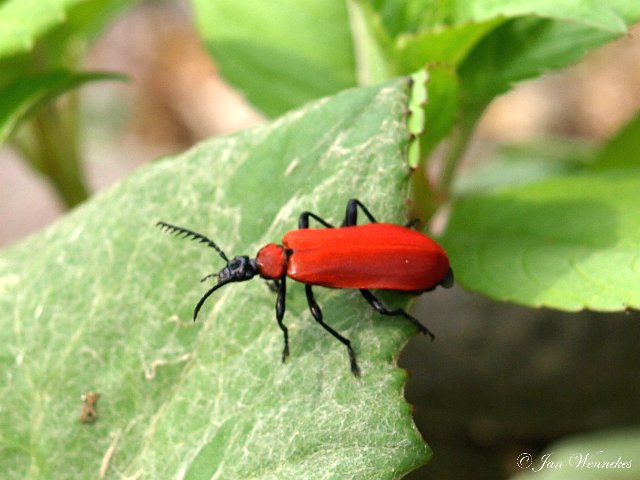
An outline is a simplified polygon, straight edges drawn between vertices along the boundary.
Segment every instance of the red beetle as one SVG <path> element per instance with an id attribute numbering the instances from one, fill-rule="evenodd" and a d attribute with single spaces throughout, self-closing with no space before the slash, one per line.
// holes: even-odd
<path id="1" fill-rule="evenodd" d="M 218 279 L 217 284 L 207 291 L 196 305 L 193 315 L 194 321 L 207 298 L 215 291 L 228 283 L 246 281 L 257 275 L 274 281 L 277 289 L 276 318 L 284 336 L 283 362 L 289 356 L 288 330 L 283 322 L 285 306 L 287 276 L 305 285 L 307 299 L 313 318 L 347 348 L 353 374 L 359 376 L 359 369 L 350 341 L 324 322 L 321 310 L 313 297 L 312 285 L 334 288 L 350 288 L 359 289 L 364 298 L 375 310 L 384 315 L 402 316 L 418 327 L 423 334 L 434 335 L 415 318 L 401 309 L 389 310 L 369 289 L 377 289 L 415 293 L 431 290 L 439 285 L 449 288 L 453 283 L 453 275 L 446 252 L 432 239 L 406 226 L 378 223 L 365 206 L 356 199 L 351 199 L 347 205 L 345 218 L 341 227 L 336 228 L 312 212 L 303 212 L 299 218 L 299 230 L 287 232 L 282 239 L 282 245 L 269 244 L 260 249 L 255 259 L 244 256 L 236 256 L 231 261 L 213 241 L 195 231 L 158 221 L 159 226 L 173 233 L 194 239 L 215 249 L 227 264 L 219 273 L 206 276 L 202 281 L 214 276 Z M 371 224 L 357 225 L 357 212 L 358 206 L 370 220 Z M 309 218 L 313 218 L 327 228 L 309 229 Z"/>

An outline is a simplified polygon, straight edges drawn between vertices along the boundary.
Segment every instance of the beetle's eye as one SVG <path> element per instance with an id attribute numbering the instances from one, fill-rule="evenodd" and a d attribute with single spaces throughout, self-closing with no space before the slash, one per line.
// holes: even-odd
<path id="1" fill-rule="evenodd" d="M 230 268 L 233 269 L 237 269 L 240 265 L 240 261 L 237 259 L 233 259 L 229 264 Z"/>

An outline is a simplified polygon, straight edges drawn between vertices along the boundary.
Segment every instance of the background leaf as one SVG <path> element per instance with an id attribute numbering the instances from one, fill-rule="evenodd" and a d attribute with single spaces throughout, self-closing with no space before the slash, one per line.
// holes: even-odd
<path id="1" fill-rule="evenodd" d="M 569 437 L 556 442 L 550 446 L 542 453 L 533 458 L 532 466 L 521 474 L 516 476 L 511 480 L 632 480 L 637 478 L 640 459 L 640 431 L 636 428 L 623 428 L 611 430 L 601 431 Z M 562 465 L 552 469 L 548 464 L 544 468 L 542 457 L 548 454 L 548 461 L 562 462 Z M 611 462 L 612 467 L 596 466 L 597 461 L 601 464 L 605 462 Z M 592 466 L 588 466 L 589 462 L 593 462 Z"/>
<path id="2" fill-rule="evenodd" d="M 4 478 L 95 478 L 104 462 L 115 476 L 161 478 L 298 478 L 395 478 L 428 460 L 430 453 L 412 423 L 410 409 L 400 394 L 406 375 L 394 365 L 397 352 L 415 328 L 408 323 L 376 315 L 356 292 L 317 289 L 327 322 L 353 340 L 364 376 L 358 380 L 350 374 L 346 350 L 312 321 L 301 286 L 290 283 L 286 319 L 291 335 L 291 358 L 284 366 L 279 362 L 283 339 L 274 319 L 274 294 L 259 280 L 223 289 L 205 307 L 197 324 L 191 321 L 192 308 L 206 288 L 196 280 L 221 268 L 221 259 L 208 248 L 164 234 L 153 225 L 162 219 L 200 231 L 215 239 L 230 254 L 255 254 L 259 247 L 295 227 L 299 212 L 309 209 L 336 223 L 342 218 L 347 198 L 360 197 L 380 219 L 402 221 L 403 202 L 399 200 L 407 184 L 406 152 L 408 137 L 404 115 L 408 100 L 408 82 L 401 80 L 379 87 L 353 90 L 309 105 L 278 120 L 226 138 L 204 142 L 183 155 L 158 161 L 77 209 L 50 228 L 3 253 L 0 259 L 0 343 L 6 347 L 0 355 L 3 386 L 0 390 L 0 458 Z M 79 423 L 80 395 L 89 390 L 99 391 L 98 420 L 93 426 Z"/>
<path id="3" fill-rule="evenodd" d="M 407 75 L 427 65 L 443 63 L 460 73 L 464 80 L 466 105 L 480 111 L 495 96 L 507 90 L 512 83 L 563 67 L 579 59 L 590 50 L 626 33 L 626 26 L 640 20 L 640 7 L 621 0 L 605 4 L 589 0 L 536 1 L 522 0 L 443 2 L 432 0 L 367 0 L 266 3 L 253 0 L 233 4 L 194 0 L 194 7 L 200 31 L 226 79 L 242 91 L 257 108 L 270 115 L 276 115 L 313 98 L 331 93 L 355 84 L 375 83 L 400 75 Z"/>
<path id="4" fill-rule="evenodd" d="M 8 0 L 0 3 L 0 116 L 0 143 L 5 142 L 21 122 L 27 125 L 11 138 L 13 145 L 27 163 L 51 182 L 62 203 L 68 207 L 76 206 L 87 198 L 90 189 L 85 185 L 78 139 L 77 97 L 70 97 L 66 103 L 50 103 L 55 97 L 89 81 L 117 77 L 102 73 L 76 73 L 77 67 L 89 43 L 101 30 L 114 13 L 133 2 L 129 0 L 48 0 L 44 2 L 28 0 Z"/>
<path id="5" fill-rule="evenodd" d="M 58 69 L 68 69 L 74 66 L 89 41 L 101 31 L 107 21 L 117 12 L 136 2 L 129 0 L 48 0 L 44 2 L 37 0 L 6 0 L 0 4 L 0 87 L 23 75 Z"/>
<path id="6" fill-rule="evenodd" d="M 193 6 L 200 33 L 226 79 L 243 91 L 251 103 L 266 114 L 274 116 L 280 114 L 314 98 L 334 93 L 355 84 L 355 66 L 347 13 L 346 2 L 338 1 L 315 0 L 302 2 L 291 0 L 276 2 L 264 2 L 257 0 L 238 2 L 212 2 L 205 0 L 193 0 Z"/>
<path id="7" fill-rule="evenodd" d="M 364 0 L 377 10 L 385 27 L 394 37 L 411 32 L 417 32 L 426 28 L 433 27 L 483 21 L 498 17 L 512 17 L 530 15 L 562 19 L 593 25 L 603 29 L 617 30 L 624 27 L 616 10 L 625 9 L 639 10 L 635 7 L 624 6 L 624 1 L 605 4 L 591 0 L 576 1 L 572 0 L 553 1 L 549 0 L 495 0 L 489 1 L 485 0 L 444 2 L 437 0 Z"/>
<path id="8" fill-rule="evenodd" d="M 592 165 L 596 169 L 640 168 L 640 159 L 637 152 L 640 152 L 640 114 L 636 114 L 636 116 L 628 123 L 624 127 L 617 135 L 606 143 L 596 157 Z"/>
<path id="9" fill-rule="evenodd" d="M 631 206 L 640 204 L 640 170 L 576 175 L 546 180 L 521 187 L 473 197 L 454 204 L 444 244 L 450 255 L 457 280 L 468 289 L 479 291 L 495 299 L 512 301 L 534 307 L 546 306 L 564 310 L 590 309 L 608 311 L 640 307 L 640 271 L 638 267 L 640 246 L 640 218 Z"/>
<path id="10" fill-rule="evenodd" d="M 457 176 L 453 188 L 455 197 L 471 196 L 491 190 L 498 190 L 531 183 L 545 179 L 567 175 L 578 174 L 585 171 L 585 167 L 594 161 L 596 149 L 591 143 L 564 137 L 546 138 L 542 137 L 523 143 L 508 144 L 497 146 L 491 154 L 491 159 L 483 165 L 461 170 Z"/>
<path id="11" fill-rule="evenodd" d="M 23 121 L 38 107 L 46 103 L 59 95 L 86 83 L 101 80 L 124 80 L 123 76 L 118 74 L 103 72 L 88 72 L 84 73 L 67 71 L 52 71 L 47 73 L 21 78 L 0 89 L 0 144 L 5 142 L 18 126 Z"/>
<path id="12" fill-rule="evenodd" d="M 547 71 L 562 68 L 578 60 L 591 50 L 619 36 L 620 31 L 600 30 L 589 25 L 546 19 L 524 17 L 514 19 L 501 25 L 484 38 L 469 54 L 460 68 L 461 80 L 464 85 L 465 97 L 467 108 L 474 110 L 482 109 L 494 97 L 506 91 L 516 82 L 535 77 Z"/>
<path id="13" fill-rule="evenodd" d="M 465 104 L 475 117 L 492 98 L 508 90 L 513 83 L 537 76 L 547 71 L 562 68 L 580 59 L 589 51 L 625 33 L 627 26 L 640 20 L 640 8 L 630 2 L 616 2 L 604 4 L 587 0 L 576 2 L 569 0 L 560 2 L 523 0 L 519 1 L 505 0 L 498 2 L 474 2 L 467 7 L 472 11 L 465 12 L 462 18 L 486 19 L 497 16 L 509 19 L 484 36 L 469 53 L 460 67 L 461 81 L 463 85 Z"/>
<path id="14" fill-rule="evenodd" d="M 7 0 L 0 4 L 0 56 L 5 57 L 14 55 L 31 50 L 40 36 L 65 20 L 67 11 L 77 5 L 83 2 L 83 0 L 51 0 L 44 2 L 36 0 Z"/>

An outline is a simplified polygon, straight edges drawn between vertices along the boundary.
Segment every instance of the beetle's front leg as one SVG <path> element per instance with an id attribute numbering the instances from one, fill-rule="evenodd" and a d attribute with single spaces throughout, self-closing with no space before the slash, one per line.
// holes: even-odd
<path id="1" fill-rule="evenodd" d="M 286 308 L 286 276 L 283 276 L 277 283 L 278 290 L 275 308 L 276 310 L 276 316 L 278 324 L 283 333 L 284 339 L 284 348 L 282 354 L 282 362 L 284 363 L 289 355 L 289 347 L 288 330 L 286 326 L 284 325 L 283 320 Z"/>
<path id="2" fill-rule="evenodd" d="M 298 229 L 309 229 L 309 217 L 314 219 L 323 225 L 328 228 L 334 228 L 332 225 L 317 215 L 308 211 L 306 211 L 300 214 L 298 225 Z"/>
<path id="3" fill-rule="evenodd" d="M 267 286 L 271 292 L 278 293 L 280 288 L 280 281 L 277 279 L 266 279 L 265 282 Z"/>
<path id="4" fill-rule="evenodd" d="M 364 205 L 357 199 L 350 199 L 347 204 L 345 216 L 342 226 L 353 226 L 357 225 L 357 208 L 359 207 L 367 217 L 371 223 L 377 223 L 377 221 L 374 217 Z"/>

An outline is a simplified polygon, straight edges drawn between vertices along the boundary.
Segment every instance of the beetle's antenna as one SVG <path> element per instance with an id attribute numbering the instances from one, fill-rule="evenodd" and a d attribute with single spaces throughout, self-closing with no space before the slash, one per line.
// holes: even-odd
<path id="1" fill-rule="evenodd" d="M 199 312 L 204 303 L 210 295 L 216 291 L 219 288 L 225 285 L 230 282 L 225 282 L 223 283 L 219 283 L 206 292 L 196 305 L 193 313 L 193 317 L 194 323 L 196 320 Z"/>
<path id="2" fill-rule="evenodd" d="M 176 234 L 179 237 L 182 233 L 182 238 L 189 238 L 205 244 L 215 249 L 219 254 L 225 262 L 229 263 L 228 259 L 224 252 L 214 242 L 203 235 L 188 229 L 170 224 L 162 221 L 158 221 L 156 225 L 167 232 Z"/>

